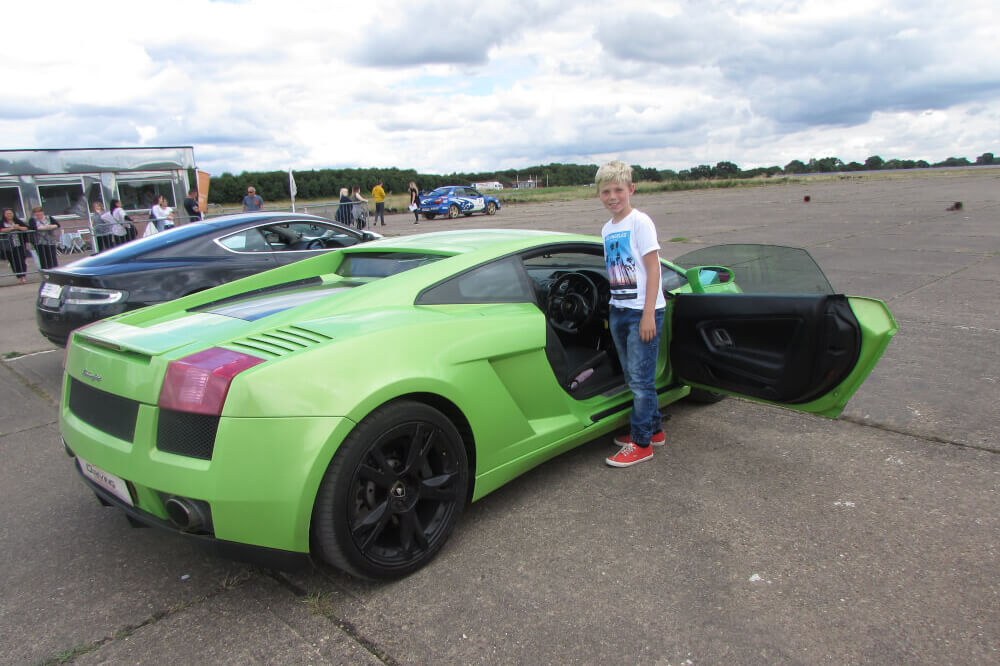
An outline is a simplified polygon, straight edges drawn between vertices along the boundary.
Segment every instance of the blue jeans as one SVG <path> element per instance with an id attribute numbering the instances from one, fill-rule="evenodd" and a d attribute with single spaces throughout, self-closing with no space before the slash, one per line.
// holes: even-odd
<path id="1" fill-rule="evenodd" d="M 653 434 L 661 430 L 661 416 L 658 409 L 656 392 L 654 383 L 660 336 L 664 319 L 664 309 L 655 310 L 656 335 L 650 342 L 643 342 L 640 337 L 639 326 L 643 311 L 633 309 L 610 306 L 609 326 L 624 373 L 625 382 L 633 392 L 633 410 L 631 416 L 631 435 L 633 442 L 639 445 L 648 445 Z"/>

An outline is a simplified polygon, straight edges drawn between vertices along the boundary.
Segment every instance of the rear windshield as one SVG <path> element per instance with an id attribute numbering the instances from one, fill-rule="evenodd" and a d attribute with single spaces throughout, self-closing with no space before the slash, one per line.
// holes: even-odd
<path id="1" fill-rule="evenodd" d="M 236 295 L 190 308 L 189 312 L 205 312 L 252 321 L 321 299 L 330 295 L 368 284 L 371 279 L 343 280 L 325 284 L 318 275 L 310 278 L 274 285 Z M 448 255 L 389 252 L 345 253 L 335 273 L 343 278 L 381 278 L 400 273 L 443 258 Z"/>
<path id="2" fill-rule="evenodd" d="M 446 255 L 396 252 L 358 252 L 345 254 L 335 273 L 342 277 L 359 278 L 363 277 L 372 278 L 386 277 L 400 273 L 446 258 Z"/>
<path id="3" fill-rule="evenodd" d="M 191 309 L 190 311 L 202 311 L 214 314 L 252 321 L 321 299 L 333 294 L 338 293 L 359 285 L 359 283 L 341 283 L 321 284 L 303 288 L 301 285 L 287 285 L 279 289 L 263 290 Z"/>

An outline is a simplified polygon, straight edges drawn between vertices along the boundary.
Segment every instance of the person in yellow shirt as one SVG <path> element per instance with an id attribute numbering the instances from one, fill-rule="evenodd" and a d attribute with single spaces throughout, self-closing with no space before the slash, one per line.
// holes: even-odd
<path id="1" fill-rule="evenodd" d="M 380 179 L 372 190 L 372 196 L 375 202 L 375 212 L 372 227 L 381 219 L 381 225 L 385 227 L 385 200 L 386 194 L 383 188 L 383 181 Z"/>

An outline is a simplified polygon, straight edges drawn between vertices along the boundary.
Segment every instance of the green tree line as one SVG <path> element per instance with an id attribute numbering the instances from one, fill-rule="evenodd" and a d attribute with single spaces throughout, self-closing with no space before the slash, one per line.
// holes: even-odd
<path id="1" fill-rule="evenodd" d="M 574 186 L 592 184 L 599 166 L 553 163 L 528 168 L 474 173 L 453 173 L 448 175 L 418 174 L 415 170 L 394 168 L 328 169 L 293 171 L 297 189 L 297 197 L 303 199 L 338 199 L 340 188 L 360 186 L 363 193 L 369 193 L 380 179 L 387 192 L 404 193 L 412 180 L 424 191 L 446 185 L 490 181 L 498 181 L 508 187 L 519 181 L 534 180 L 538 186 Z M 951 157 L 936 163 L 919 160 L 884 159 L 876 154 L 861 163 L 854 161 L 846 163 L 835 157 L 814 158 L 806 162 L 794 159 L 783 167 L 777 165 L 743 170 L 730 161 L 722 161 L 713 166 L 704 164 L 677 172 L 633 165 L 634 180 L 660 182 L 674 180 L 740 179 L 814 173 L 863 171 L 1000 164 L 1000 159 L 986 151 L 973 162 L 963 157 Z M 267 201 L 290 199 L 289 180 L 287 171 L 263 172 L 244 172 L 238 175 L 226 173 L 210 179 L 209 202 L 220 204 L 240 203 L 250 185 Z"/>

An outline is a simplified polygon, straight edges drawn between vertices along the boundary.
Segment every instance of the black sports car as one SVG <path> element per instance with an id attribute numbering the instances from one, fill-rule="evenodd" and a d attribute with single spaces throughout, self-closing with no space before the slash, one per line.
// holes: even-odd
<path id="1" fill-rule="evenodd" d="M 64 346 L 71 331 L 88 323 L 129 310 L 167 301 L 328 251 L 380 238 L 379 234 L 357 230 L 320 217 L 290 213 L 252 213 L 219 217 L 174 228 L 74 262 L 66 266 L 45 271 L 36 304 L 36 319 L 41 333 L 53 343 Z"/>

